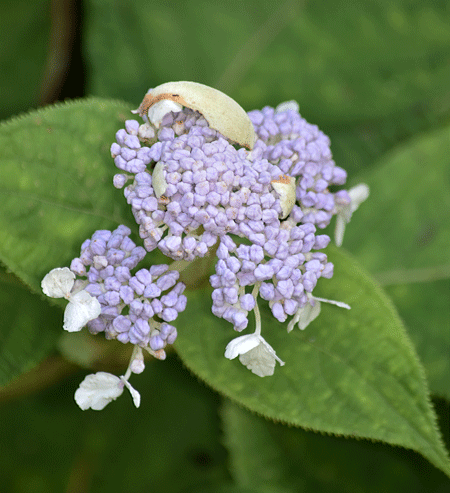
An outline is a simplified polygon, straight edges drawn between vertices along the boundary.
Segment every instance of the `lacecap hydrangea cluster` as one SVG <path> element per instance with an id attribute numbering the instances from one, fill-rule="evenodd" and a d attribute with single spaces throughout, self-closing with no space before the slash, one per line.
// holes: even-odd
<path id="1" fill-rule="evenodd" d="M 138 109 L 144 121 L 127 120 L 111 147 L 111 153 L 119 172 L 114 178 L 114 186 L 122 189 L 138 225 L 143 247 L 134 245 L 128 228 L 120 226 L 114 231 L 98 231 L 82 245 L 80 257 L 73 260 L 69 271 L 75 283 L 63 294 L 70 302 L 67 310 L 74 312 L 80 291 L 89 297 L 89 313 L 75 323 L 69 314 L 65 323 L 66 330 L 80 330 L 85 324 L 92 333 L 104 332 L 106 338 L 136 345 L 126 376 L 118 377 L 101 372 L 87 377 L 74 396 L 81 408 L 101 409 L 128 387 L 137 406 L 140 396 L 128 382 L 129 375 L 143 370 L 142 349 L 162 360 L 165 356 L 164 348 L 175 341 L 177 330 L 172 324 L 187 304 L 175 265 L 184 265 L 213 252 L 216 256 L 215 273 L 209 278 L 212 289 L 212 313 L 230 323 L 238 333 L 248 328 L 250 312 L 254 312 L 256 323 L 254 332 L 234 338 L 225 349 L 225 357 L 232 359 L 238 356 L 241 362 L 259 376 L 273 375 L 276 361 L 285 364 L 262 336 L 258 303 L 268 303 L 274 317 L 281 322 L 287 321 L 287 330 L 291 331 L 296 324 L 302 330 L 320 313 L 320 302 L 326 301 L 349 309 L 347 304 L 314 297 L 313 292 L 319 278 L 332 278 L 333 266 L 323 251 L 330 241 L 330 237 L 319 232 L 337 215 L 336 241 L 341 244 L 344 228 L 352 213 L 367 196 L 368 190 L 365 185 L 333 193 L 329 188 L 345 184 L 347 173 L 333 162 L 328 136 L 301 117 L 296 102 L 283 103 L 276 108 L 268 107 L 248 113 L 255 141 L 249 150 L 207 122 L 208 108 L 203 112 L 174 100 L 155 97 L 156 103 L 148 110 Z M 138 264 L 154 249 L 158 249 L 171 261 L 184 261 L 138 269 Z"/>

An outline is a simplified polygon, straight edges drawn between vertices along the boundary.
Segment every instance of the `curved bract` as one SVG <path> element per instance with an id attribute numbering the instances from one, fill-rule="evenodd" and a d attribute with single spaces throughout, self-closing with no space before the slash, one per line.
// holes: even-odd
<path id="1" fill-rule="evenodd" d="M 218 90 L 199 83 L 187 81 L 168 82 L 150 90 L 145 96 L 138 110 L 140 117 L 147 116 L 150 108 L 157 103 L 164 100 L 171 101 L 201 113 L 208 123 L 210 128 L 218 131 L 226 138 L 250 150 L 253 149 L 255 141 L 255 133 L 253 125 L 244 109 L 230 97 Z M 168 112 L 173 109 L 168 107 Z"/>

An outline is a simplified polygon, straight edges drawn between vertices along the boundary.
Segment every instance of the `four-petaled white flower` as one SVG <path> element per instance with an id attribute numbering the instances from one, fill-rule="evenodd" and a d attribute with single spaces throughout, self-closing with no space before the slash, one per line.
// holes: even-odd
<path id="1" fill-rule="evenodd" d="M 75 401 L 82 410 L 90 409 L 97 410 L 102 410 L 108 404 L 119 397 L 123 392 L 125 385 L 131 393 L 135 407 L 139 407 L 140 403 L 140 394 L 128 383 L 127 375 L 119 377 L 105 372 L 97 372 L 97 373 L 86 376 L 75 393 Z"/>
<path id="2" fill-rule="evenodd" d="M 66 298 L 69 302 L 65 310 L 63 327 L 65 331 L 72 332 L 80 331 L 89 321 L 97 318 L 101 312 L 101 305 L 97 299 L 84 290 L 74 291 L 75 275 L 68 267 L 63 268 L 56 268 L 49 272 L 43 279 L 41 283 L 42 290 L 47 296 L 55 298 Z"/>
<path id="3" fill-rule="evenodd" d="M 285 364 L 276 354 L 274 350 L 259 333 L 255 333 L 238 337 L 229 342 L 225 351 L 225 357 L 231 360 L 239 355 L 240 362 L 254 373 L 261 377 L 273 375 L 276 361 L 282 366 Z"/>
<path id="4" fill-rule="evenodd" d="M 356 211 L 360 204 L 368 198 L 369 194 L 369 188 L 366 184 L 362 183 L 347 191 L 351 199 L 349 204 L 340 207 L 336 217 L 335 236 L 335 242 L 337 246 L 341 246 L 343 239 L 346 224 L 348 224 L 354 211 Z"/>
<path id="5" fill-rule="evenodd" d="M 309 294 L 308 295 L 308 303 L 303 307 L 297 311 L 292 319 L 289 323 L 287 329 L 290 333 L 297 323 L 300 330 L 304 330 L 311 322 L 317 318 L 320 313 L 321 307 L 321 302 L 332 304 L 345 309 L 352 309 L 347 303 L 315 297 Z"/>

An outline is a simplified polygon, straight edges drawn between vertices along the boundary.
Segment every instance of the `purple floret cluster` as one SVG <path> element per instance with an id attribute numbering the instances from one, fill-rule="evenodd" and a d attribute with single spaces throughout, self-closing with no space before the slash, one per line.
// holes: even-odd
<path id="1" fill-rule="evenodd" d="M 298 178 L 296 190 L 296 196 L 298 203 L 292 211 L 292 217 L 296 222 L 313 224 L 320 228 L 326 227 L 341 205 L 350 204 L 350 198 L 346 190 L 330 193 L 328 187 L 332 185 L 345 185 L 347 175 L 345 170 L 335 165 L 331 154 L 329 138 L 315 125 L 309 123 L 295 110 L 278 111 L 270 107 L 265 107 L 262 111 L 255 110 L 248 113 L 258 137 L 265 145 L 262 156 L 273 164 L 278 166 L 284 174 Z"/>
<path id="2" fill-rule="evenodd" d="M 135 120 L 126 121 L 125 128 L 118 131 L 111 152 L 116 165 L 122 171 L 113 178 L 116 188 L 122 188 L 139 227 L 139 232 L 147 251 L 158 249 L 171 259 L 191 261 L 204 256 L 215 246 L 217 250 L 216 273 L 211 276 L 213 313 L 233 324 L 235 330 L 240 331 L 247 327 L 249 311 L 255 308 L 258 296 L 267 301 L 275 318 L 282 322 L 294 315 L 308 303 L 313 303 L 311 294 L 320 277 L 330 278 L 333 274 L 333 266 L 322 251 L 331 239 L 326 235 L 317 234 L 317 228 L 325 228 L 341 206 L 351 203 L 347 191 L 330 192 L 329 186 L 345 184 L 346 172 L 335 165 L 331 155 L 329 138 L 316 127 L 306 122 L 293 107 L 273 109 L 269 107 L 248 114 L 255 128 L 257 139 L 251 151 L 236 147 L 217 131 L 209 128 L 207 121 L 197 112 L 186 108 L 178 113 L 167 113 L 157 132 L 148 123 L 141 125 Z M 283 210 L 282 195 L 274 188 L 274 182 L 282 182 L 295 177 L 295 205 L 287 211 Z"/>
<path id="3" fill-rule="evenodd" d="M 178 282 L 179 272 L 168 270 L 168 265 L 155 265 L 147 269 L 142 269 L 132 272 L 146 255 L 145 249 L 136 245 L 130 238 L 130 229 L 124 226 L 120 226 L 112 232 L 107 230 L 97 230 L 91 238 L 82 244 L 80 257 L 73 259 L 70 269 L 78 277 L 78 281 L 89 294 L 97 298 L 101 306 L 101 315 L 87 324 L 89 331 L 95 334 L 103 331 L 107 339 L 116 339 L 123 343 L 130 342 L 155 352 L 159 351 L 158 356 L 163 357 L 163 349 L 174 342 L 177 336 L 176 328 L 170 324 L 186 306 L 186 297 L 182 294 L 185 288 L 184 284 Z"/>
<path id="4" fill-rule="evenodd" d="M 264 226 L 279 222 L 278 217 L 281 212 L 278 198 L 271 185 L 271 181 L 277 179 L 283 174 L 279 168 L 270 164 L 266 159 L 259 159 L 256 152 L 253 157 L 244 149 L 237 150 L 218 132 L 209 128 L 205 119 L 198 113 L 188 110 L 175 114 L 166 115 L 158 134 L 158 141 L 150 147 L 144 147 L 136 151 L 144 160 L 139 160 L 151 169 L 134 173 L 133 183 L 125 188 L 125 195 L 139 226 L 140 235 L 144 240 L 144 245 L 148 252 L 158 248 L 171 259 L 190 261 L 205 256 L 210 248 L 225 234 L 231 234 L 252 239 Z M 125 159 L 131 156 L 127 138 L 121 130 L 116 135 L 118 143 L 112 145 L 111 150 L 117 166 L 129 172 L 136 167 L 134 157 L 125 164 Z M 165 185 L 164 193 L 158 197 L 154 187 L 155 178 L 150 172 L 157 162 L 160 167 Z M 115 182 L 123 186 L 130 176 L 116 175 Z M 137 122 L 127 122 L 129 127 L 136 131 Z"/>
<path id="5" fill-rule="evenodd" d="M 182 81 L 166 83 L 148 91 L 138 109 L 134 111 L 143 121 L 127 120 L 111 146 L 111 155 L 119 171 L 113 178 L 114 187 L 122 189 L 137 224 L 142 246 L 137 246 L 128 227 L 120 225 L 114 231 L 98 230 L 82 244 L 80 256 L 72 260 L 70 267 L 52 269 L 42 280 L 42 290 L 47 296 L 67 299 L 63 327 L 67 332 L 77 332 L 87 325 L 89 332 L 134 345 L 127 371 L 119 377 L 102 371 L 86 376 L 75 393 L 75 400 L 81 409 L 100 410 L 128 389 L 136 407 L 140 406 L 140 394 L 129 382 L 130 375 L 144 371 L 144 350 L 160 360 L 165 359 L 167 346 L 173 344 L 177 337 L 176 319 L 186 308 L 185 284 L 180 281 L 180 273 L 189 266 L 182 279 L 199 284 L 206 269 L 216 268 L 210 279 L 213 315 L 230 323 L 238 333 L 249 327 L 249 314 L 253 314 L 254 330 L 235 337 L 226 345 L 224 356 L 231 360 L 238 357 L 241 363 L 259 377 L 273 375 L 276 364 L 286 364 L 262 335 L 262 319 L 259 305 L 264 304 L 278 322 L 284 323 L 288 333 L 296 326 L 302 331 L 318 316 L 323 302 L 349 309 L 346 303 L 313 296 L 319 279 L 333 277 L 333 266 L 324 251 L 330 241 L 329 235 L 319 233 L 336 216 L 335 243 L 341 245 L 345 227 L 353 213 L 369 194 L 367 185 L 361 184 L 348 190 L 333 191 L 346 182 L 346 172 L 333 162 L 328 136 L 300 116 L 297 103 L 291 101 L 247 113 L 233 100 L 221 92 L 198 83 Z M 149 252 L 167 257 L 167 263 L 153 265 L 148 256 Z"/>

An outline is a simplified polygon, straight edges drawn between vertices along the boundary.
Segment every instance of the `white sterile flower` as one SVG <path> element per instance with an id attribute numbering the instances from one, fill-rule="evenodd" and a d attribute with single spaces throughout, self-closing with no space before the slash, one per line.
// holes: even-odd
<path id="1" fill-rule="evenodd" d="M 320 313 L 320 302 L 316 302 L 313 307 L 309 302 L 302 308 L 297 311 L 292 319 L 289 323 L 287 329 L 289 334 L 297 323 L 300 330 L 304 330 Z"/>
<path id="2" fill-rule="evenodd" d="M 240 362 L 255 374 L 261 377 L 273 375 L 275 366 L 276 359 L 282 367 L 285 363 L 281 359 L 277 357 L 276 353 L 273 349 L 264 339 L 261 335 L 256 332 L 255 333 L 238 337 L 229 342 L 225 351 L 225 358 L 232 359 L 239 355 Z"/>
<path id="3" fill-rule="evenodd" d="M 56 298 L 69 297 L 75 281 L 75 275 L 69 268 L 66 267 L 62 268 L 56 268 L 50 271 L 42 280 L 41 285 L 44 294 L 50 297 Z"/>
<path id="4" fill-rule="evenodd" d="M 68 267 L 52 269 L 43 279 L 41 283 L 42 290 L 47 296 L 55 298 L 66 298 L 69 302 L 65 310 L 63 329 L 72 332 L 80 331 L 89 321 L 98 317 L 101 312 L 101 306 L 98 300 L 87 292 L 83 290 L 77 292 L 73 292 L 80 287 L 75 282 L 75 275 Z"/>
<path id="5" fill-rule="evenodd" d="M 69 297 L 69 303 L 65 309 L 63 329 L 69 332 L 76 332 L 81 330 L 89 321 L 97 318 L 101 313 L 101 305 L 97 298 L 93 297 L 86 291 L 83 290 Z"/>
<path id="6" fill-rule="evenodd" d="M 343 239 L 346 224 L 349 222 L 354 211 L 356 211 L 360 204 L 368 198 L 369 194 L 369 188 L 366 184 L 362 183 L 348 190 L 348 193 L 351 200 L 349 204 L 341 207 L 337 213 L 335 231 L 335 242 L 337 246 L 341 246 Z"/>
<path id="7" fill-rule="evenodd" d="M 300 330 L 304 330 L 311 322 L 317 318 L 320 313 L 321 307 L 321 302 L 323 302 L 336 305 L 336 306 L 347 309 L 352 309 L 349 305 L 343 302 L 331 300 L 315 297 L 311 295 L 308 295 L 309 300 L 313 300 L 314 305 L 309 302 L 303 307 L 297 311 L 293 318 L 289 323 L 287 329 L 290 333 L 297 323 Z"/>
<path id="8" fill-rule="evenodd" d="M 75 401 L 82 410 L 90 409 L 97 410 L 101 410 L 112 401 L 117 399 L 123 392 L 125 386 L 129 389 L 136 407 L 140 406 L 140 395 L 129 383 L 124 377 L 120 377 L 104 372 L 96 372 L 98 373 L 88 375 L 81 383 L 75 394 Z"/>
<path id="9" fill-rule="evenodd" d="M 114 375 L 104 372 L 97 372 L 97 373 L 86 376 L 75 393 L 75 401 L 82 410 L 85 410 L 90 408 L 94 410 L 101 410 L 108 404 L 122 394 L 124 389 L 124 385 L 121 379 Z"/>

